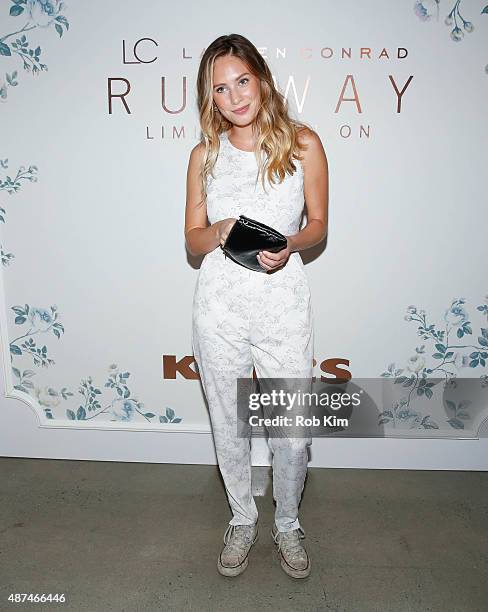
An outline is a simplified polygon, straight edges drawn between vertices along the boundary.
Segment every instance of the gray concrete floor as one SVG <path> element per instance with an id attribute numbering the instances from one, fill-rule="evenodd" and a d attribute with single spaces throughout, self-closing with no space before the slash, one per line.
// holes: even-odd
<path id="1" fill-rule="evenodd" d="M 236 610 L 351 611 L 417 611 L 488 611 L 488 473 L 478 472 L 451 472 L 335 469 L 309 469 L 300 515 L 313 565 L 312 575 L 304 581 L 293 580 L 282 572 L 269 534 L 274 510 L 271 493 L 270 468 L 253 468 L 254 487 L 260 516 L 260 537 L 251 552 L 249 568 L 238 578 L 222 578 L 216 571 L 216 560 L 230 515 L 217 467 L 206 466 L 0 458 L 0 610 L 152 611 L 163 610 L 231 611 Z M 65 593 L 66 604 L 8 604 L 10 593 Z"/>

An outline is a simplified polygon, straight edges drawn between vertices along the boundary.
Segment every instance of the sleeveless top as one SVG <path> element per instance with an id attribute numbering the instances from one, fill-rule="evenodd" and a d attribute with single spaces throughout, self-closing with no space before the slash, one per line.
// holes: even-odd
<path id="1" fill-rule="evenodd" d="M 217 160 L 213 170 L 214 177 L 207 175 L 207 214 L 210 224 L 231 217 L 237 218 L 242 214 L 271 226 L 286 236 L 298 233 L 304 211 L 304 172 L 300 160 L 294 160 L 297 169 L 293 175 L 286 174 L 281 184 L 276 182 L 273 186 L 265 176 L 265 191 L 260 176 L 257 180 L 258 165 L 254 152 L 243 151 L 231 144 L 227 132 L 219 134 L 220 148 Z M 213 258 L 223 256 L 222 249 L 218 248 L 205 256 Z M 303 265 L 299 252 L 293 252 L 290 257 Z"/>

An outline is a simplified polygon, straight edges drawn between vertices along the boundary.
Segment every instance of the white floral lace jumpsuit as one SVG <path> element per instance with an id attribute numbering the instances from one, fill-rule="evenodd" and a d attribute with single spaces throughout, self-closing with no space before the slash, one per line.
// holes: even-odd
<path id="1" fill-rule="evenodd" d="M 219 246 L 204 257 L 198 276 L 193 301 L 192 339 L 194 355 L 207 400 L 218 462 L 233 516 L 229 523 L 235 525 L 256 523 L 258 514 L 251 487 L 250 438 L 237 437 L 237 378 L 251 377 L 254 365 L 257 377 L 291 377 L 312 379 L 313 319 L 310 288 L 299 252 L 292 253 L 285 266 L 271 273 L 261 273 L 244 268 L 227 257 Z M 257 163 L 254 153 L 240 150 L 230 143 L 226 132 L 220 134 L 220 149 L 214 172 L 207 180 L 207 214 L 210 223 L 242 214 L 272 226 L 285 235 L 296 234 L 299 230 L 304 206 L 303 167 L 296 159 L 297 171 L 291 176 L 287 174 L 282 184 L 265 182 L 267 194 L 263 189 L 260 177 L 256 184 Z M 267 440 L 273 456 L 273 496 L 276 502 L 275 521 L 278 530 L 284 532 L 299 528 L 298 509 L 307 471 L 308 455 L 307 448 L 312 442 L 310 437 L 271 437 Z"/>

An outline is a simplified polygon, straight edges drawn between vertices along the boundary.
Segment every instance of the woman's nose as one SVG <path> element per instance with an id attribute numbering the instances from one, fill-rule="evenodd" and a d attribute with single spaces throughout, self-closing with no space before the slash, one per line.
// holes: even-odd
<path id="1" fill-rule="evenodd" d="M 239 103 L 240 99 L 239 93 L 237 92 L 231 92 L 231 102 L 236 105 Z"/>

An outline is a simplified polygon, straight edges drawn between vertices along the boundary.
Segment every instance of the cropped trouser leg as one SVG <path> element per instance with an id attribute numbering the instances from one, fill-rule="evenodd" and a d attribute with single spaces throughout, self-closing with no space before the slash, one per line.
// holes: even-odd
<path id="1" fill-rule="evenodd" d="M 312 314 L 308 284 L 298 270 L 297 274 L 274 278 L 274 274 L 265 280 L 263 299 L 259 310 L 254 310 L 251 319 L 251 347 L 256 374 L 259 379 L 287 379 L 278 382 L 278 386 L 290 392 L 310 392 L 312 388 L 314 338 L 312 320 Z M 276 503 L 275 521 L 278 531 L 284 532 L 299 528 L 298 511 L 307 472 L 308 458 L 308 448 L 312 443 L 310 432 L 302 427 L 268 428 L 268 445 L 272 454 L 273 480 L 273 496 Z M 306 417 L 310 414 L 307 406 L 295 407 L 288 413 L 294 417 L 299 414 Z M 261 385 L 261 391 L 272 390 L 273 384 L 271 380 L 267 384 Z"/>
<path id="2" fill-rule="evenodd" d="M 308 447 L 313 443 L 308 429 L 301 427 L 281 427 L 268 427 L 268 438 L 267 442 L 272 454 L 273 482 L 273 497 L 276 503 L 275 516 L 275 521 L 278 531 L 290 531 L 300 527 L 298 512 L 307 472 L 308 460 Z M 277 371 L 265 366 L 261 360 L 257 357 L 255 364 L 257 375 L 260 379 L 274 379 L 287 378 L 287 384 L 279 384 L 275 386 L 271 380 L 268 386 L 262 386 L 261 391 L 284 388 L 289 392 L 311 391 L 311 385 L 307 382 L 311 377 L 311 373 L 304 372 L 300 374 Z M 298 413 L 306 417 L 309 413 L 306 408 L 295 408 L 290 413 L 293 419 Z M 255 346 L 253 353 L 260 351 Z M 268 410 L 263 409 L 267 417 Z M 281 414 L 286 414 L 285 410 L 281 410 Z"/>
<path id="3" fill-rule="evenodd" d="M 252 372 L 252 359 L 249 347 L 245 342 L 238 343 L 235 338 L 232 342 L 232 347 L 227 344 L 232 340 L 227 336 L 222 336 L 215 329 L 213 347 L 218 351 L 220 347 L 224 347 L 229 356 L 229 364 L 219 366 L 214 363 L 212 355 L 207 352 L 204 347 L 194 349 L 195 355 L 208 404 L 218 465 L 223 479 L 228 501 L 233 514 L 230 525 L 251 525 L 257 522 L 258 512 L 252 493 L 250 437 L 238 437 L 237 432 L 237 378 L 249 378 Z M 239 345 L 239 351 L 234 349 Z"/>
<path id="4" fill-rule="evenodd" d="M 258 378 L 293 377 L 304 379 L 304 389 L 312 375 L 313 335 L 310 295 L 307 280 L 302 270 L 294 262 L 278 273 L 268 275 L 236 268 L 236 264 L 228 262 L 235 278 L 223 274 L 214 282 L 208 268 L 196 293 L 193 324 L 193 350 L 208 404 L 219 468 L 223 478 L 227 496 L 233 515 L 230 524 L 255 524 L 258 514 L 252 493 L 250 439 L 238 436 L 237 391 L 237 378 L 250 378 L 254 365 Z M 286 433 L 280 437 L 269 435 L 268 444 L 273 456 L 273 495 L 276 502 L 275 522 L 279 532 L 299 528 L 298 511 L 307 470 L 309 437 L 291 437 Z"/>

